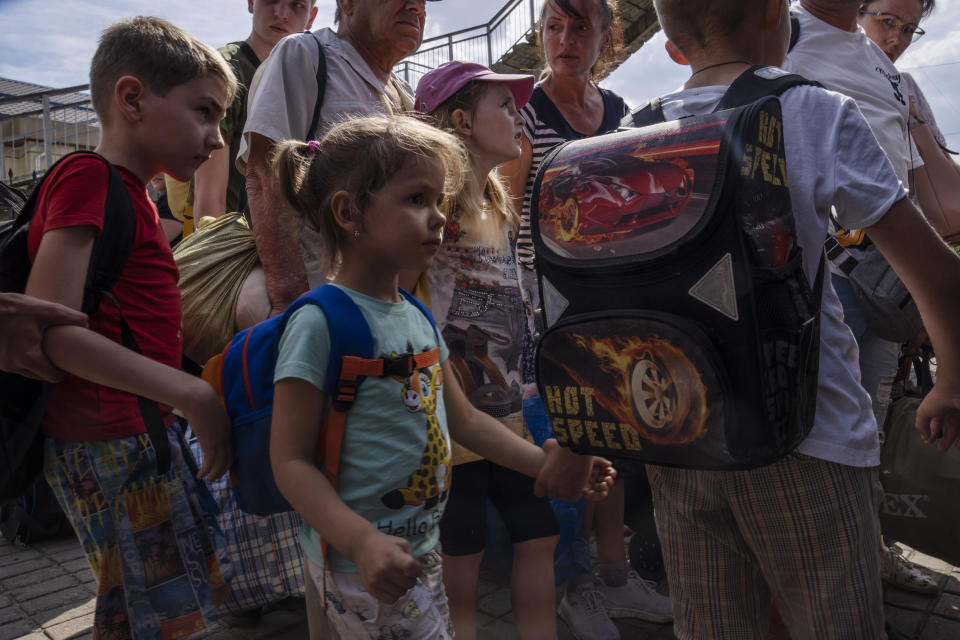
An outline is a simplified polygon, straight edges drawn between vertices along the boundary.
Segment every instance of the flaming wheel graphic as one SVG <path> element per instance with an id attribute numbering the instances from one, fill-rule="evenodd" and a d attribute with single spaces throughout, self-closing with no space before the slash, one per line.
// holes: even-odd
<path id="1" fill-rule="evenodd" d="M 650 429 L 668 436 L 683 429 L 692 411 L 697 414 L 704 401 L 696 391 L 700 377 L 696 368 L 683 352 L 661 341 L 649 342 L 633 365 L 630 382 L 635 416 Z"/>
<path id="2" fill-rule="evenodd" d="M 677 406 L 677 391 L 669 372 L 664 369 L 661 364 L 646 356 L 636 364 L 633 370 L 631 381 L 635 408 L 640 418 L 649 426 L 655 429 L 662 429 L 670 424 Z"/>

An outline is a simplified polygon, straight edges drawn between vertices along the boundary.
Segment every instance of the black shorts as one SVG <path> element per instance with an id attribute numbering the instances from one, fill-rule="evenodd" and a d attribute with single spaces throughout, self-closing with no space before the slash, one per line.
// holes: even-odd
<path id="1" fill-rule="evenodd" d="M 558 523 L 548 499 L 536 497 L 533 492 L 534 479 L 486 460 L 474 461 L 453 467 L 450 494 L 440 525 L 441 548 L 444 554 L 455 556 L 471 555 L 483 551 L 487 543 L 487 497 L 492 502 L 505 524 L 512 543 L 516 543 L 559 534 Z"/>

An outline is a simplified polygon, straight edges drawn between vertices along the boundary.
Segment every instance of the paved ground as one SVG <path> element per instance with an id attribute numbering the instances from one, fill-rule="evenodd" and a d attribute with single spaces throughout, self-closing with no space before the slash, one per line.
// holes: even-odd
<path id="1" fill-rule="evenodd" d="M 43 640 L 88 639 L 92 620 L 94 584 L 89 569 L 75 539 L 38 543 L 32 547 L 17 546 L 0 540 L 0 640 Z M 906 556 L 938 574 L 941 590 L 936 596 L 921 596 L 890 588 L 886 590 L 886 611 L 888 620 L 895 629 L 911 640 L 960 640 L 960 569 L 907 549 Z M 296 640 L 306 638 L 306 621 L 302 608 L 290 607 L 269 611 L 257 625 L 228 627 L 222 626 L 199 635 L 205 640 L 256 640 L 263 639 Z M 491 571 L 484 570 L 480 586 L 481 640 L 511 640 L 517 637 L 513 625 L 507 579 Z M 620 620 L 618 624 L 623 638 L 631 640 L 659 640 L 673 637 L 670 625 L 651 624 L 633 620 Z M 571 640 L 572 636 L 561 621 L 558 634 L 561 640 Z"/>

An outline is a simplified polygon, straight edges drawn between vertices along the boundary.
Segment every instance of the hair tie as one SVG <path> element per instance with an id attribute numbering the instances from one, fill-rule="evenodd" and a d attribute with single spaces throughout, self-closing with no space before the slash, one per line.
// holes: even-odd
<path id="1" fill-rule="evenodd" d="M 311 156 L 315 154 L 318 150 L 320 146 L 320 142 L 316 140 L 312 140 L 307 143 L 307 150 L 306 155 Z"/>

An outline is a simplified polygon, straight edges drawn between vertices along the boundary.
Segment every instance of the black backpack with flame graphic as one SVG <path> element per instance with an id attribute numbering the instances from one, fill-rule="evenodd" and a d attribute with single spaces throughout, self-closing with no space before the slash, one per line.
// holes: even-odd
<path id="1" fill-rule="evenodd" d="M 771 67 L 753 67 L 734 82 L 713 113 L 664 123 L 658 100 L 626 119 L 625 124 L 658 123 L 557 146 L 542 163 L 534 184 L 531 217 L 540 294 L 536 364 L 539 388 L 559 443 L 580 452 L 637 459 L 652 463 L 706 469 L 746 469 L 770 463 L 792 451 L 811 429 L 816 405 L 820 337 L 819 319 L 824 262 L 812 288 L 804 274 L 787 181 L 780 103 L 776 96 L 791 87 L 812 82 Z"/>

